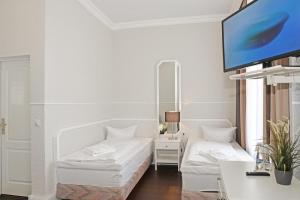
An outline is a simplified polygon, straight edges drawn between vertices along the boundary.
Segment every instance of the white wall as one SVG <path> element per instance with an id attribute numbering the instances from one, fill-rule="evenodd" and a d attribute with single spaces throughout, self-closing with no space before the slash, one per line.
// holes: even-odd
<path id="1" fill-rule="evenodd" d="M 55 188 L 55 177 L 53 140 L 61 129 L 74 126 L 110 119 L 111 101 L 112 96 L 111 94 L 112 52 L 112 34 L 110 30 L 101 23 L 76 1 L 72 0 L 46 0 L 45 68 L 45 80 L 46 96 L 45 98 L 46 128 L 45 162 L 46 166 L 46 195 L 54 194 Z"/>
<path id="2" fill-rule="evenodd" d="M 84 9 L 76 0 L 29 0 L 25 1 L 11 0 L 0 0 L 0 57 L 20 55 L 31 55 L 31 69 L 32 167 L 33 194 L 32 199 L 43 200 L 54 194 L 55 189 L 54 152 L 53 144 L 54 138 L 61 129 L 100 121 L 112 118 L 111 125 L 121 127 L 137 123 L 141 124 L 139 136 L 150 136 L 156 133 L 156 64 L 162 59 L 176 59 L 182 64 L 182 115 L 184 119 L 211 118 L 227 118 L 235 122 L 235 84 L 222 72 L 221 23 L 207 23 L 135 29 L 112 32 Z M 34 120 L 40 120 L 41 127 L 34 126 Z"/>
<path id="3" fill-rule="evenodd" d="M 231 7 L 231 12 L 233 13 L 238 10 L 239 10 L 239 9 L 241 5 L 243 0 L 234 0 Z M 253 0 L 247 0 L 248 3 L 252 1 Z"/>
<path id="4" fill-rule="evenodd" d="M 114 32 L 113 48 L 114 52 L 113 66 L 115 71 L 114 76 L 114 92 L 113 96 L 114 104 L 113 109 L 114 117 L 119 118 L 131 118 L 156 119 L 156 65 L 160 60 L 169 59 L 176 59 L 182 64 L 182 118 L 197 119 L 197 118 L 204 119 L 227 118 L 235 123 L 235 82 L 229 80 L 227 75 L 223 74 L 222 55 L 222 46 L 221 23 L 216 21 L 215 23 L 206 23 L 145 28 L 123 30 Z"/>
<path id="5" fill-rule="evenodd" d="M 36 193 L 43 192 L 44 188 L 43 178 L 45 175 L 43 170 L 44 166 L 44 105 L 40 103 L 44 101 L 44 13 L 44 1 L 38 0 L 29 0 L 25 1 L 13 0 L 0 0 L 0 25 L 1 29 L 0 34 L 0 57 L 6 57 L 24 55 L 30 55 L 30 65 L 31 91 L 30 98 L 32 103 L 31 106 L 31 137 L 32 141 L 31 148 L 32 152 L 31 156 L 32 162 L 32 178 L 33 186 L 32 184 L 33 192 Z M 40 127 L 34 126 L 34 120 L 40 121 Z"/>

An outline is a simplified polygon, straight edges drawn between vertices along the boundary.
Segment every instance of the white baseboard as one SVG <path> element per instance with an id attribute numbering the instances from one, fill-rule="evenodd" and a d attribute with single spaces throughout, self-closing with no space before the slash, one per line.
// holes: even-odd
<path id="1" fill-rule="evenodd" d="M 56 197 L 56 195 L 40 196 L 38 195 L 29 195 L 28 198 L 28 200 L 58 200 Z"/>

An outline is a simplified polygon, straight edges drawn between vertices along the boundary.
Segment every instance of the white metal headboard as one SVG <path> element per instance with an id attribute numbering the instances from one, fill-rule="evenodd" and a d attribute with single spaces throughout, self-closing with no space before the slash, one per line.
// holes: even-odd
<path id="1" fill-rule="evenodd" d="M 104 121 L 100 121 L 81 125 L 70 127 L 60 130 L 54 142 L 55 148 L 55 154 L 54 156 L 55 160 L 59 160 L 61 156 L 63 156 L 71 153 L 77 150 L 79 150 L 86 146 L 88 146 L 96 143 L 105 139 L 105 124 L 111 120 L 102 120 Z"/>
<path id="2" fill-rule="evenodd" d="M 234 125 L 227 119 L 182 119 L 181 124 L 181 132 L 191 138 L 198 137 L 202 137 L 202 132 L 201 127 L 202 125 L 206 125 L 210 126 L 228 128 L 226 127 L 231 127 Z"/>

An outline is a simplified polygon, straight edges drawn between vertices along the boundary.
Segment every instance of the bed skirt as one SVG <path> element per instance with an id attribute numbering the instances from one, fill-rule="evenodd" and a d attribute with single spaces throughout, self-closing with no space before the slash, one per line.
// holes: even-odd
<path id="1" fill-rule="evenodd" d="M 125 200 L 138 182 L 147 170 L 151 164 L 152 156 L 151 156 L 146 160 L 144 161 L 126 184 L 122 187 L 102 187 L 82 185 L 63 184 L 59 183 L 57 185 L 57 189 L 56 196 L 58 199 L 79 200 Z"/>
<path id="2" fill-rule="evenodd" d="M 182 193 L 182 195 L 181 200 L 217 200 L 218 198 L 218 194 L 216 193 L 203 192 L 199 192 L 187 191 L 183 190 Z"/>

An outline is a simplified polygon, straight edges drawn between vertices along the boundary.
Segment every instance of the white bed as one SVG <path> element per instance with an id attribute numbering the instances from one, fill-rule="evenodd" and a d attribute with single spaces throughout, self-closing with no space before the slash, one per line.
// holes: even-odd
<path id="1" fill-rule="evenodd" d="M 224 148 L 224 154 L 222 159 L 229 160 L 252 161 L 253 159 L 235 142 L 224 144 L 220 143 L 208 142 L 200 138 L 193 138 L 195 137 L 189 139 L 186 148 L 182 162 L 181 168 L 182 176 L 182 182 L 183 180 L 182 189 L 184 191 L 196 192 L 205 191 L 218 191 L 217 180 L 220 174 L 217 159 L 216 159 L 217 155 L 214 156 L 215 161 L 209 157 L 202 154 L 195 156 L 195 151 L 202 152 L 208 152 L 208 147 L 210 144 L 212 149 Z"/>
<path id="2" fill-rule="evenodd" d="M 92 195 L 101 195 L 102 199 L 106 198 L 102 196 L 110 195 L 109 199 L 125 199 L 140 177 L 148 167 L 151 162 L 153 149 L 153 141 L 149 138 L 133 138 L 135 139 L 130 139 L 111 141 L 108 143 L 116 148 L 116 152 L 112 153 L 118 156 L 114 156 L 115 160 L 112 162 L 100 159 L 98 160 L 86 153 L 84 148 L 75 152 L 61 157 L 57 162 L 57 175 L 58 189 L 57 196 L 62 199 L 76 199 L 83 189 L 88 191 L 85 193 L 94 193 L 89 195 L 92 199 L 96 198 Z M 66 192 L 72 190 L 75 194 L 65 194 Z M 115 197 L 110 196 L 115 193 L 117 193 Z M 97 189 L 97 194 L 95 192 Z"/>

